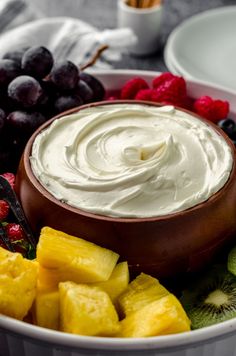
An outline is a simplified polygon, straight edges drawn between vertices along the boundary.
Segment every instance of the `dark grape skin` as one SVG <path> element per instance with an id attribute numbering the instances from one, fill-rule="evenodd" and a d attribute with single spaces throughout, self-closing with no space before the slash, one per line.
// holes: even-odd
<path id="1" fill-rule="evenodd" d="M 55 85 L 54 83 L 53 83 L 49 80 L 44 80 L 40 81 L 40 84 L 43 90 L 44 94 L 51 98 L 55 98 L 58 94 L 58 89 Z"/>
<path id="2" fill-rule="evenodd" d="M 0 174 L 4 173 L 8 171 L 14 171 L 11 168 L 11 162 L 10 155 L 10 151 L 6 149 L 7 150 L 4 150 L 0 148 Z"/>
<path id="3" fill-rule="evenodd" d="M 233 120 L 229 118 L 224 119 L 220 120 L 217 124 L 231 139 L 236 140 L 236 122 Z"/>
<path id="4" fill-rule="evenodd" d="M 5 123 L 6 115 L 6 114 L 4 110 L 0 108 L 0 134 L 2 131 Z"/>
<path id="5" fill-rule="evenodd" d="M 28 139 L 27 137 L 22 137 L 19 139 L 8 135 L 8 139 L 4 142 L 5 132 L 4 130 L 3 137 L 0 136 L 1 143 L 0 146 L 0 173 L 3 173 L 8 171 L 11 172 L 16 173 L 17 168 L 23 151 L 26 143 Z"/>
<path id="6" fill-rule="evenodd" d="M 15 111 L 10 113 L 7 117 L 5 121 L 4 131 L 2 137 L 0 136 L 0 171 L 4 172 L 9 171 L 16 173 L 19 162 L 25 146 L 29 138 L 34 131 L 42 124 L 46 121 L 45 117 L 41 113 L 37 112 L 31 112 Z M 3 139 L 6 137 L 6 140 Z"/>
<path id="7" fill-rule="evenodd" d="M 12 112 L 8 115 L 6 120 L 8 128 L 10 129 L 12 133 L 16 135 L 16 137 L 29 137 L 30 134 L 37 128 L 42 124 L 45 122 L 45 118 L 41 113 L 37 112 L 31 112 L 31 113 L 23 111 L 16 111 Z"/>
<path id="8" fill-rule="evenodd" d="M 0 134 L 4 126 L 4 121 L 0 116 Z"/>
<path id="9" fill-rule="evenodd" d="M 84 103 L 87 103 L 91 102 L 94 96 L 94 95 L 93 91 L 85 81 L 81 80 L 79 80 L 76 90 L 76 94 L 78 94 L 82 99 Z"/>
<path id="10" fill-rule="evenodd" d="M 14 61 L 10 59 L 1 59 L 0 62 L 0 87 L 5 87 L 15 78 L 20 75 L 21 75 L 21 70 L 18 64 Z"/>
<path id="11" fill-rule="evenodd" d="M 54 61 L 51 52 L 46 48 L 42 46 L 34 46 L 26 50 L 22 57 L 21 64 L 22 70 L 27 74 L 37 79 L 41 79 L 46 77 L 50 72 L 53 66 Z"/>
<path id="12" fill-rule="evenodd" d="M 39 100 L 43 93 L 41 86 L 38 81 L 34 78 L 29 76 L 23 75 L 16 78 L 9 84 L 8 89 L 8 96 L 19 104 L 24 108 L 29 108 L 35 106 Z"/>
<path id="13" fill-rule="evenodd" d="M 61 96 L 56 99 L 54 103 L 54 107 L 55 111 L 56 114 L 70 109 L 81 105 L 83 104 L 83 100 L 77 95 L 70 95 L 66 96 Z"/>
<path id="14" fill-rule="evenodd" d="M 105 89 L 101 82 L 98 79 L 91 75 L 85 72 L 81 72 L 79 78 L 80 76 L 80 80 L 82 80 L 87 83 L 87 84 L 93 91 L 93 96 L 92 101 L 100 101 L 104 99 L 105 95 Z"/>
<path id="15" fill-rule="evenodd" d="M 42 113 L 38 112 L 34 111 L 36 112 L 33 112 L 29 113 L 29 114 L 31 118 L 31 122 L 32 122 L 31 126 L 33 130 L 34 131 L 46 121 L 46 119 L 44 115 Z"/>
<path id="16" fill-rule="evenodd" d="M 54 101 L 54 99 L 59 95 L 57 87 L 56 88 L 55 84 L 48 80 L 44 80 L 40 82 L 40 84 L 43 90 L 43 96 L 40 100 L 39 105 L 40 103 L 44 105 L 46 102 L 50 102 Z"/>
<path id="17" fill-rule="evenodd" d="M 43 90 L 43 93 L 38 102 L 35 108 L 35 110 L 41 112 L 48 119 L 54 116 L 55 113 L 54 108 L 54 102 L 58 96 L 59 95 L 58 91 L 56 87 L 51 81 L 47 80 L 40 81 L 40 83 Z"/>
<path id="18" fill-rule="evenodd" d="M 19 108 L 19 105 L 14 101 L 7 95 L 7 90 L 6 88 L 4 92 L 1 91 L 0 94 L 0 108 L 1 108 L 5 111 L 6 115 L 12 111 L 13 111 Z"/>
<path id="19" fill-rule="evenodd" d="M 66 61 L 62 61 L 55 64 L 50 74 L 50 80 L 61 90 L 71 90 L 76 88 L 78 82 L 79 76 L 79 70 L 77 66 L 69 60 L 64 60 Z"/>
<path id="20" fill-rule="evenodd" d="M 29 47 L 23 47 L 21 48 L 6 52 L 3 56 L 2 58 L 5 59 L 10 59 L 14 61 L 21 67 L 21 62 L 23 55 L 25 52 L 25 51 L 29 49 Z"/>

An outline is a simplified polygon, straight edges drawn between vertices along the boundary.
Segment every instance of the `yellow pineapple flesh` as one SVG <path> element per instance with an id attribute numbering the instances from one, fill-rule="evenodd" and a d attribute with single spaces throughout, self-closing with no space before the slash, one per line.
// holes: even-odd
<path id="1" fill-rule="evenodd" d="M 37 289 L 43 292 L 46 292 L 53 291 L 57 289 L 58 289 L 58 283 L 62 281 L 59 277 L 58 269 L 49 269 L 44 267 L 39 264 L 38 274 Z"/>
<path id="2" fill-rule="evenodd" d="M 114 304 L 115 303 L 118 296 L 127 288 L 129 281 L 129 272 L 128 263 L 126 262 L 119 262 L 115 267 L 110 277 L 107 281 L 95 283 L 92 285 L 97 286 L 103 289 L 110 297 Z"/>
<path id="3" fill-rule="evenodd" d="M 120 332 L 116 336 L 123 337 L 146 337 L 162 335 L 182 332 L 190 330 L 190 322 L 185 313 L 182 307 L 177 299 L 173 294 L 169 294 L 157 300 L 145 305 L 141 309 L 131 313 L 120 322 L 121 326 Z"/>
<path id="4" fill-rule="evenodd" d="M 119 311 L 122 316 L 128 315 L 140 309 L 144 306 L 148 304 L 169 294 L 170 294 L 166 288 L 159 283 L 159 281 L 151 276 L 144 273 L 139 274 L 128 286 L 124 292 L 118 297 L 118 307 Z"/>
<path id="5" fill-rule="evenodd" d="M 60 325 L 62 331 L 75 334 L 95 336 L 111 336 L 117 333 L 120 327 L 118 319 L 118 316 L 110 298 L 107 293 L 103 291 L 98 287 L 81 284 L 77 284 L 73 282 L 63 282 L 59 284 L 60 306 L 61 327 Z"/>
<path id="6" fill-rule="evenodd" d="M 90 283 L 108 280 L 117 262 L 119 255 L 112 251 L 89 242 L 80 238 L 69 235 L 60 231 L 55 230 L 49 227 L 44 227 L 41 231 L 39 242 L 37 248 L 37 259 L 41 266 L 49 270 L 53 280 L 57 283 L 61 281 L 73 281 L 79 283 Z"/>
<path id="7" fill-rule="evenodd" d="M 32 305 L 36 294 L 36 288 L 38 268 L 37 262 L 25 259 L 20 253 L 13 253 L 5 249 L 0 247 L 0 313 L 21 320 L 26 316 Z"/>
<path id="8" fill-rule="evenodd" d="M 36 325 L 47 328 L 57 330 L 59 330 L 59 292 L 57 289 L 56 291 L 42 292 L 38 292 L 36 296 L 33 309 L 34 321 Z"/>
<path id="9" fill-rule="evenodd" d="M 190 331 L 191 327 L 191 322 L 186 313 L 182 305 L 178 299 L 172 294 L 171 293 L 172 299 L 173 301 L 178 314 L 178 317 L 174 323 L 173 323 L 166 329 L 161 333 L 158 335 L 163 335 L 177 333 L 188 331 Z"/>

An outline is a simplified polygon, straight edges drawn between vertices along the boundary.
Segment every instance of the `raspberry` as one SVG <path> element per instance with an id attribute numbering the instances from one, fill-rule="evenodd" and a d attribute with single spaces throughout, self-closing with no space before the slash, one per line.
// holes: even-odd
<path id="1" fill-rule="evenodd" d="M 165 82 L 170 80 L 176 77 L 176 76 L 169 72 L 163 72 L 163 73 L 153 79 L 152 84 L 153 88 L 157 88 L 157 87 Z"/>
<path id="2" fill-rule="evenodd" d="M 143 89 L 139 90 L 135 97 L 135 100 L 140 100 L 149 101 L 153 100 L 151 99 L 152 97 L 153 89 Z"/>
<path id="3" fill-rule="evenodd" d="M 121 90 L 121 93 L 120 98 L 123 99 L 134 99 L 137 93 L 142 89 L 147 89 L 148 87 L 148 85 L 146 81 L 140 77 L 136 77 L 132 79 L 128 81 L 127 81 Z"/>
<path id="4" fill-rule="evenodd" d="M 229 113 L 229 103 L 228 101 L 224 101 L 217 99 L 218 100 L 214 100 L 214 113 L 217 118 L 217 122 L 218 121 L 222 119 L 227 117 Z"/>
<path id="5" fill-rule="evenodd" d="M 16 242 L 21 241 L 24 239 L 24 232 L 21 226 L 21 225 L 14 223 L 8 223 L 5 227 L 6 232 L 9 238 L 12 242 Z"/>
<path id="6" fill-rule="evenodd" d="M 7 180 L 8 180 L 9 183 L 14 190 L 15 179 L 15 175 L 12 173 L 6 172 L 8 173 L 1 174 L 1 176 L 2 176 Z"/>
<path id="7" fill-rule="evenodd" d="M 5 226 L 5 230 L 7 235 L 14 247 L 14 249 L 15 251 L 21 253 L 25 258 L 27 254 L 28 245 L 24 238 L 25 237 L 24 232 L 22 228 L 19 224 L 13 223 L 9 223 Z"/>
<path id="8" fill-rule="evenodd" d="M 159 102 L 165 104 L 170 104 L 180 106 L 182 107 L 185 104 L 187 95 L 186 88 L 186 84 L 185 80 L 181 77 L 179 77 L 175 76 L 175 77 L 167 81 L 160 85 L 156 88 L 155 89 L 152 94 L 152 101 Z"/>
<path id="9" fill-rule="evenodd" d="M 135 100 L 140 100 L 156 102 L 160 102 L 164 104 L 168 104 L 180 106 L 180 107 L 191 110 L 192 106 L 192 99 L 187 96 L 184 97 L 184 96 L 177 101 L 172 99 L 173 98 L 166 98 L 166 102 L 164 99 L 163 102 L 160 98 L 159 92 L 155 89 L 141 89 L 136 95 Z"/>
<path id="10" fill-rule="evenodd" d="M 196 113 L 211 121 L 216 123 L 217 122 L 222 119 L 226 118 L 229 112 L 229 101 L 215 100 L 209 96 L 203 96 L 194 101 L 193 108 Z"/>
<path id="11" fill-rule="evenodd" d="M 9 204 L 4 200 L 0 200 L 0 221 L 4 221 L 7 217 L 9 212 Z"/>

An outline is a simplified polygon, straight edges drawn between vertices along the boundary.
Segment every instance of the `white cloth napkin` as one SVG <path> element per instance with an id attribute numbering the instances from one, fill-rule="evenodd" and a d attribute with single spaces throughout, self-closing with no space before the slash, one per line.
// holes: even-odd
<path id="1" fill-rule="evenodd" d="M 55 60 L 69 59 L 78 65 L 82 65 L 97 52 L 98 48 L 104 44 L 109 48 L 103 52 L 103 54 L 95 64 L 97 68 L 104 68 L 112 67 L 112 62 L 120 59 L 122 54 L 128 47 L 136 42 L 136 37 L 132 31 L 128 28 L 100 31 L 88 24 L 78 19 L 66 17 L 45 17 L 24 0 L 0 0 L 0 58 L 5 52 L 22 47 L 37 45 L 41 45 L 46 47 L 51 50 L 54 56 Z"/>

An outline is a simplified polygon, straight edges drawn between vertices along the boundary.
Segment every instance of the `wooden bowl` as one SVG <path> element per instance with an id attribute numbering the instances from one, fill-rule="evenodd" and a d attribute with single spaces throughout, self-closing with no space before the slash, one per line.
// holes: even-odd
<path id="1" fill-rule="evenodd" d="M 170 277 L 182 273 L 196 271 L 210 261 L 215 255 L 232 237 L 236 230 L 236 182 L 235 149 L 230 139 L 225 135 L 223 131 L 210 122 L 207 123 L 222 136 L 231 148 L 234 160 L 232 169 L 229 179 L 223 187 L 206 201 L 186 210 L 164 216 L 148 218 L 116 218 L 89 213 L 61 202 L 54 197 L 41 185 L 32 172 L 29 158 L 35 137 L 57 118 L 74 113 L 85 108 L 100 105 L 110 105 L 115 103 L 110 101 L 108 102 L 96 103 L 75 108 L 59 115 L 42 125 L 32 136 L 27 144 L 20 163 L 16 181 L 16 189 L 26 215 L 35 233 L 39 236 L 40 229 L 46 225 L 65 232 L 88 240 L 113 250 L 120 254 L 122 260 L 127 260 L 132 272 L 137 273 L 141 271 L 155 275 L 159 278 Z M 123 103 L 150 105 L 158 104 L 133 101 L 123 101 Z"/>

